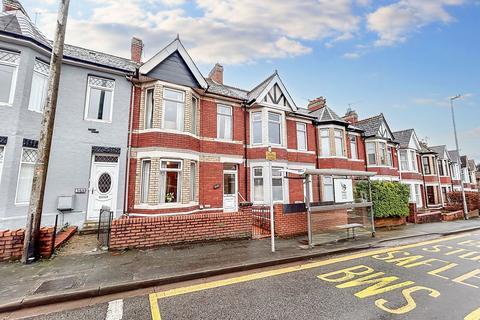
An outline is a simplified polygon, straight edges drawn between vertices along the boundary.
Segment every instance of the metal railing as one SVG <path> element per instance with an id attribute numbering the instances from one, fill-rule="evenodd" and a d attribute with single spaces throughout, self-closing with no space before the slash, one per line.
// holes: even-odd
<path id="1" fill-rule="evenodd" d="M 270 236 L 271 232 L 270 227 L 270 208 L 266 206 L 259 207 L 252 207 L 252 238 L 257 239 L 266 237 Z"/>
<path id="2" fill-rule="evenodd" d="M 98 247 L 103 250 L 108 250 L 109 246 L 110 238 L 111 225 L 113 218 L 113 211 L 111 211 L 109 207 L 103 206 L 100 210 L 98 228 L 97 235 L 97 239 Z"/>

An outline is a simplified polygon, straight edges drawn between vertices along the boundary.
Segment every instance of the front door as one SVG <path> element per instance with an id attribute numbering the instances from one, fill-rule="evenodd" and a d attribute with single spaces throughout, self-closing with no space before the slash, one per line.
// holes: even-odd
<path id="1" fill-rule="evenodd" d="M 97 220 L 99 217 L 99 213 L 102 206 L 107 206 L 115 213 L 116 209 L 118 178 L 118 156 L 112 156 L 94 155 L 93 158 L 91 170 L 88 206 L 87 215 L 87 220 Z"/>
<path id="2" fill-rule="evenodd" d="M 224 170 L 223 175 L 224 176 L 223 181 L 223 207 L 225 212 L 233 212 L 237 211 L 237 170 Z"/>
<path id="3" fill-rule="evenodd" d="M 427 196 L 428 204 L 431 205 L 435 204 L 435 196 L 434 187 L 432 186 L 427 186 L 426 188 L 427 192 Z"/>

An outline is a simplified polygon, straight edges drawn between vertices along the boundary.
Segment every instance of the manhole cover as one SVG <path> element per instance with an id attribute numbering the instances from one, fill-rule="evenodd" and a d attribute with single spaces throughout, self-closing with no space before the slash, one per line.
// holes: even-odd
<path id="1" fill-rule="evenodd" d="M 78 288 L 81 284 L 81 283 L 80 279 L 74 276 L 70 277 L 69 277 L 58 279 L 44 281 L 36 290 L 35 293 L 42 293 L 54 291 L 68 290 L 69 289 Z"/>

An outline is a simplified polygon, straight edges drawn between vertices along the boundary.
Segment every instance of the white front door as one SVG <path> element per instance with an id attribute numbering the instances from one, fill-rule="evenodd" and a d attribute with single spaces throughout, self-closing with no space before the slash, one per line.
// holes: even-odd
<path id="1" fill-rule="evenodd" d="M 237 170 L 224 170 L 223 175 L 224 176 L 223 183 L 223 206 L 224 212 L 233 212 L 237 211 Z"/>
<path id="2" fill-rule="evenodd" d="M 99 217 L 99 213 L 102 206 L 107 206 L 115 213 L 116 209 L 118 178 L 118 156 L 110 156 L 94 155 L 91 169 L 90 182 L 88 205 L 87 214 L 87 220 L 97 220 Z"/>

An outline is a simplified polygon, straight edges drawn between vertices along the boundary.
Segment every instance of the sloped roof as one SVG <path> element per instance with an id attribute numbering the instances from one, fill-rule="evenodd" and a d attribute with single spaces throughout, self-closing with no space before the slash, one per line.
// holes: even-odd
<path id="1" fill-rule="evenodd" d="M 426 143 L 422 142 L 420 142 L 420 148 L 421 146 L 420 153 L 425 154 L 436 154 L 436 152 L 431 149 Z"/>
<path id="2" fill-rule="evenodd" d="M 212 93 L 243 100 L 247 100 L 248 96 L 248 91 L 243 89 L 237 88 L 230 86 L 222 84 L 220 84 L 212 80 L 207 78 L 206 80 L 208 84 L 208 89 L 207 91 Z"/>
<path id="3" fill-rule="evenodd" d="M 331 108 L 326 105 L 312 112 L 310 112 L 310 114 L 315 116 L 318 122 L 322 123 L 323 122 L 325 123 L 336 122 L 344 124 L 348 124 L 349 123 L 342 118 L 337 115 Z"/>
<path id="4" fill-rule="evenodd" d="M 364 131 L 366 137 L 377 136 L 377 134 L 379 130 L 383 123 L 385 123 L 386 127 L 391 134 L 391 131 L 384 117 L 383 113 L 379 113 L 381 114 L 365 119 L 361 120 L 355 123 L 355 126 L 359 128 Z M 393 133 L 392 135 L 392 136 L 394 140 Z"/>
<path id="5" fill-rule="evenodd" d="M 400 148 L 408 148 L 410 143 L 411 138 L 414 132 L 414 130 L 412 129 L 406 129 L 408 130 L 404 130 L 395 132 L 392 133 L 396 142 L 397 142 L 400 144 Z"/>
<path id="6" fill-rule="evenodd" d="M 460 162 L 460 157 L 459 153 L 455 150 L 451 150 L 449 151 L 448 152 L 448 153 L 452 161 L 458 163 Z"/>
<path id="7" fill-rule="evenodd" d="M 275 71 L 273 74 L 268 77 L 255 87 L 249 92 L 248 93 L 248 100 L 251 101 L 257 99 L 259 96 L 265 89 L 269 84 L 271 80 L 275 77 L 277 73 Z"/>
<path id="8" fill-rule="evenodd" d="M 4 34 L 9 36 L 26 38 L 51 51 L 52 47 L 51 43 L 23 12 L 19 10 L 0 12 L 0 34 Z M 132 72 L 136 70 L 137 64 L 131 60 L 104 53 L 92 50 L 71 45 L 65 44 L 64 49 L 64 58 L 75 61 L 79 61 L 111 68 Z"/>
<path id="9" fill-rule="evenodd" d="M 21 3 L 17 0 L 3 0 L 2 3 L 3 3 L 2 10 L 3 11 L 14 10 L 18 10 L 22 11 L 22 13 L 28 17 L 29 17 L 28 14 Z"/>
<path id="10" fill-rule="evenodd" d="M 449 158 L 446 158 L 445 155 L 447 150 L 446 145 L 442 145 L 438 146 L 433 146 L 429 148 L 434 151 L 434 152 L 438 154 L 438 158 L 441 160 L 445 160 L 445 159 L 449 160 Z"/>

